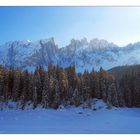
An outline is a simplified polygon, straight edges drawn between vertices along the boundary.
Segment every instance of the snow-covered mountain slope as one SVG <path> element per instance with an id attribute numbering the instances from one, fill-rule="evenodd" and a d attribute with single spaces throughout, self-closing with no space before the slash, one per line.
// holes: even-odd
<path id="1" fill-rule="evenodd" d="M 126 46 L 122 47 L 120 47 L 112 43 L 107 42 L 106 40 L 92 39 L 92 40 L 88 42 L 86 38 L 81 39 L 83 40 L 78 40 L 72 39 L 70 43 L 70 44 L 65 47 L 62 48 L 57 46 L 53 38 L 49 38 L 51 39 L 44 39 L 33 42 L 29 41 L 30 40 L 24 41 L 14 41 L 8 42 L 2 45 L 0 45 L 0 64 L 7 67 L 11 66 L 15 67 L 19 67 L 24 69 L 33 70 L 37 66 L 43 66 L 47 69 L 48 64 L 55 64 L 64 67 L 66 67 L 72 64 L 75 64 L 78 72 L 82 72 L 86 69 L 88 70 L 92 70 L 93 68 L 97 70 L 102 66 L 106 70 L 116 66 L 124 65 L 139 64 L 140 64 L 140 42 L 134 44 L 130 44 Z"/>
<path id="2" fill-rule="evenodd" d="M 26 68 L 31 70 L 35 68 L 37 66 L 46 66 L 49 64 L 54 63 L 52 64 L 57 64 L 57 60 L 58 50 L 57 44 L 56 46 L 53 38 L 51 38 L 49 39 L 39 40 L 35 42 L 25 41 L 17 41 L 9 42 L 5 44 L 0 46 L 0 64 L 1 64 L 7 67 L 11 66 L 16 67 L 18 67 L 26 69 Z"/>

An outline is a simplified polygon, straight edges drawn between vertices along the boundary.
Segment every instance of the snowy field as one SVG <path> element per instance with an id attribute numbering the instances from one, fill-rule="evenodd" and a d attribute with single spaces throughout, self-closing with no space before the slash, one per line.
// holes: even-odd
<path id="1" fill-rule="evenodd" d="M 125 108 L 117 109 L 119 108 L 114 108 L 110 110 L 106 109 L 105 105 L 101 104 L 98 105 L 100 106 L 96 105 L 97 110 L 95 111 L 94 111 L 90 109 L 84 109 L 81 107 L 76 108 L 72 107 L 61 109 L 56 110 L 50 109 L 46 110 L 44 109 L 38 108 L 34 110 L 30 109 L 23 110 L 7 109 L 0 111 L 0 133 L 3 134 L 20 133 L 24 134 L 31 133 L 37 133 L 44 134 L 42 133 L 50 134 L 54 133 L 61 134 L 69 133 L 70 134 L 80 133 L 89 134 L 107 134 L 111 133 L 116 134 L 124 134 L 128 133 L 133 134 L 140 134 L 140 109 L 136 108 Z"/>

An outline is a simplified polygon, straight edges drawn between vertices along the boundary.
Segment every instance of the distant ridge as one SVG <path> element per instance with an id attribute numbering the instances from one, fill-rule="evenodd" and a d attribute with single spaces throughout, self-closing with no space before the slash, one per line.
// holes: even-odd
<path id="1" fill-rule="evenodd" d="M 120 47 L 113 43 L 111 43 L 105 40 L 101 39 L 94 38 L 88 42 L 86 38 L 84 38 L 80 40 L 72 39 L 70 42 L 70 44 L 62 48 L 55 43 L 55 39 L 53 37 L 51 38 L 45 39 L 41 39 L 33 42 L 29 40 L 19 41 L 11 41 L 6 43 L 2 45 L 0 45 L 0 64 L 6 67 L 18 67 L 32 71 L 34 70 L 36 66 L 42 66 L 46 68 L 49 64 L 53 64 L 58 65 L 62 67 L 67 67 L 75 63 L 76 69 L 79 72 L 84 72 L 82 71 L 87 70 L 91 71 L 93 68 L 98 71 L 101 66 L 105 69 L 107 70 L 114 67 L 118 66 L 129 65 L 133 65 L 140 64 L 140 42 L 139 42 L 122 47 Z"/>

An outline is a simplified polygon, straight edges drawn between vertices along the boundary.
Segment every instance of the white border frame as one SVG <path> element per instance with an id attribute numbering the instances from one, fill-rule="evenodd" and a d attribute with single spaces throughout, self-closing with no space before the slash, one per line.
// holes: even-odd
<path id="1" fill-rule="evenodd" d="M 0 6 L 140 6 L 140 1 L 138 0 L 0 0 Z"/>
<path id="2" fill-rule="evenodd" d="M 113 6 L 113 7 L 120 6 L 140 6 L 140 0 L 0 0 L 0 6 L 110 6 L 108 7 Z M 133 135 L 120 135 L 114 134 L 116 135 L 101 134 L 95 135 L 97 134 L 84 135 L 86 134 L 78 135 L 66 135 L 60 134 L 50 135 L 37 135 L 39 134 L 33 135 L 34 134 L 29 135 L 21 134 L 22 135 L 12 134 L 1 134 L 0 136 L 0 140 L 38 140 L 38 139 L 43 140 L 60 140 L 76 140 L 74 139 L 81 140 L 92 140 L 96 139 L 101 140 L 138 140 L 140 139 L 140 135 L 139 134 Z"/>
<path id="3" fill-rule="evenodd" d="M 5 134 L 7 135 L 2 134 L 1 136 L 0 134 L 0 139 L 3 140 L 98 140 L 96 139 L 101 140 L 138 140 L 140 139 L 140 135 L 139 134 L 133 135 L 125 135 L 109 134 L 110 135 L 106 134 L 64 134 L 66 135 L 62 134 L 35 134 L 36 135 L 30 134 Z"/>

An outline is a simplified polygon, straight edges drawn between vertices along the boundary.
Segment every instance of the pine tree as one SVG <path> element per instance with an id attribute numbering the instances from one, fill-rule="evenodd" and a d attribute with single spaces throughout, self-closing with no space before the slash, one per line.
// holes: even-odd
<path id="1" fill-rule="evenodd" d="M 100 93 L 101 97 L 105 102 L 107 97 L 106 88 L 106 83 L 105 74 L 106 74 L 104 70 L 103 70 L 101 66 L 99 74 L 99 81 Z"/>
<path id="2" fill-rule="evenodd" d="M 60 96 L 60 90 L 58 81 L 56 79 L 55 84 L 55 92 L 53 104 L 53 106 L 52 104 L 53 108 L 57 109 L 61 103 Z"/>
<path id="3" fill-rule="evenodd" d="M 112 83 L 111 85 L 112 99 L 112 104 L 117 107 L 119 106 L 118 99 L 118 94 L 116 88 L 115 83 Z"/>
<path id="4" fill-rule="evenodd" d="M 41 103 L 42 99 L 42 94 L 43 86 L 41 80 L 41 75 L 39 69 L 40 68 L 37 68 L 34 73 L 34 82 L 36 87 L 37 97 L 37 102 L 40 103 Z"/>
<path id="5" fill-rule="evenodd" d="M 79 93 L 77 89 L 77 87 L 74 91 L 73 95 L 72 100 L 73 103 L 76 107 L 80 105 L 80 100 Z"/>
<path id="6" fill-rule="evenodd" d="M 140 72 L 136 73 L 138 74 L 132 73 L 134 74 L 130 76 L 132 77 L 130 83 L 131 92 L 133 96 L 132 97 L 132 102 L 133 106 L 138 107 L 140 107 Z"/>
<path id="7" fill-rule="evenodd" d="M 132 107 L 132 97 L 130 87 L 129 83 L 130 85 L 129 80 L 128 74 L 127 76 L 126 74 L 122 80 L 123 91 L 124 97 L 126 104 L 128 107 Z"/>
<path id="8" fill-rule="evenodd" d="M 93 97 L 100 99 L 101 99 L 100 89 L 99 80 L 99 76 L 95 71 L 92 76 L 93 78 L 92 82 L 93 80 L 92 84 L 93 86 L 92 87 L 94 95 Z"/>
<path id="9" fill-rule="evenodd" d="M 3 74 L 3 78 L 4 82 L 3 87 L 4 99 L 5 103 L 6 101 L 7 103 L 10 98 L 8 90 L 8 71 L 6 70 L 2 72 L 5 72 Z"/>
<path id="10" fill-rule="evenodd" d="M 38 104 L 37 99 L 37 87 L 35 86 L 33 90 L 33 108 L 34 110 L 37 106 L 37 102 Z"/>
<path id="11" fill-rule="evenodd" d="M 30 98 L 29 91 L 29 80 L 30 82 L 29 77 L 30 79 L 28 71 L 26 69 L 23 73 L 24 80 L 23 81 L 23 85 L 22 96 L 24 98 L 22 98 L 25 105 L 29 100 L 29 96 Z"/>
<path id="12" fill-rule="evenodd" d="M 124 107 L 125 105 L 124 97 L 123 92 L 121 92 L 120 86 L 118 82 L 116 82 L 116 87 L 118 95 L 118 99 L 119 107 Z"/>
<path id="13" fill-rule="evenodd" d="M 74 91 L 74 89 L 78 87 L 76 87 L 77 83 L 78 77 L 76 73 L 75 66 L 76 65 L 72 65 L 66 69 L 66 72 L 69 83 L 69 86 L 70 84 L 73 89 Z"/>
<path id="14" fill-rule="evenodd" d="M 73 104 L 72 101 L 73 93 L 74 91 L 72 87 L 70 86 L 68 90 L 67 101 L 68 99 L 67 104 L 69 105 Z"/>
<path id="15" fill-rule="evenodd" d="M 60 89 L 60 97 L 63 102 L 64 102 L 65 99 L 66 101 L 66 97 L 68 93 L 68 82 L 64 69 L 62 69 L 58 68 L 57 70 L 58 80 L 56 80 L 58 84 L 57 85 L 58 87 L 62 87 Z"/>
<path id="16" fill-rule="evenodd" d="M 15 77 L 15 70 L 13 68 L 9 68 L 8 73 L 8 89 L 9 97 L 11 100 L 13 96 L 12 93 L 13 95 L 13 90 Z"/>
<path id="17" fill-rule="evenodd" d="M 49 78 L 47 74 L 45 76 L 44 85 L 43 83 L 42 97 L 42 104 L 44 108 L 48 108 L 50 103 L 49 102 L 50 89 L 49 82 Z"/>
<path id="18" fill-rule="evenodd" d="M 0 96 L 0 110 L 3 110 L 4 104 L 4 100 L 3 96 Z"/>
<path id="19" fill-rule="evenodd" d="M 107 97 L 107 105 L 109 109 L 111 108 L 112 104 L 112 86 L 110 85 L 108 86 Z"/>
<path id="20" fill-rule="evenodd" d="M 12 92 L 12 96 L 14 101 L 15 101 L 19 100 L 20 94 L 19 96 L 20 90 L 21 90 L 19 86 L 20 82 L 20 75 L 18 70 L 15 70 L 14 74 L 14 78 Z"/>

